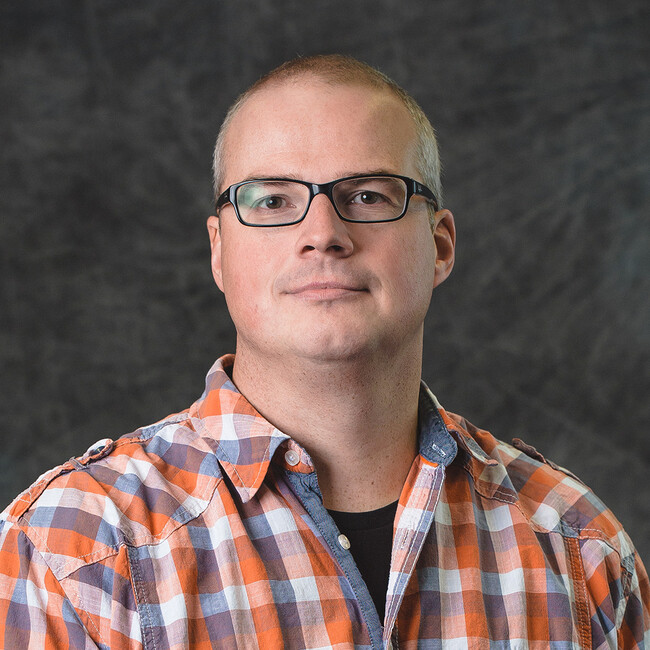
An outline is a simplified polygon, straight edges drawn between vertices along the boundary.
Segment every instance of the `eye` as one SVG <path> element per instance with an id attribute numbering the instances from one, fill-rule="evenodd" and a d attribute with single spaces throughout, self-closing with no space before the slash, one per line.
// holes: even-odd
<path id="1" fill-rule="evenodd" d="M 353 204 L 374 205 L 383 204 L 390 201 L 385 196 L 377 192 L 366 190 L 361 190 L 349 198 L 349 203 Z"/>
<path id="2" fill-rule="evenodd" d="M 257 199 L 251 206 L 252 209 L 269 210 L 274 210 L 291 207 L 288 203 L 286 198 L 280 195 L 269 195 Z"/>

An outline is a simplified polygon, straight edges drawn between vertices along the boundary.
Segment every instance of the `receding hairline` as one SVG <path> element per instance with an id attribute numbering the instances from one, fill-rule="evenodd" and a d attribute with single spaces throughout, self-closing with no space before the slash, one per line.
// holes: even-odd
<path id="1" fill-rule="evenodd" d="M 336 85 L 345 84 L 389 88 L 401 97 L 409 95 L 389 77 L 372 66 L 351 57 L 339 54 L 330 54 L 301 57 L 285 62 L 264 75 L 249 87 L 239 98 L 247 97 L 267 85 L 312 76 L 319 79 L 327 84 Z"/>
<path id="2" fill-rule="evenodd" d="M 233 121 L 255 100 L 263 98 L 265 94 L 284 88 L 309 89 L 320 86 L 326 88 L 330 88 L 334 91 L 347 88 L 364 90 L 368 91 L 370 97 L 376 97 L 392 102 L 404 110 L 405 119 L 410 120 L 415 136 L 418 128 L 415 120 L 400 96 L 387 86 L 362 79 L 346 78 L 339 79 L 322 76 L 316 72 L 306 71 L 284 77 L 267 79 L 263 84 L 251 86 L 238 100 L 232 107 L 222 125 L 223 135 L 225 141 Z M 226 151 L 221 151 L 222 155 L 227 155 Z"/>
<path id="3" fill-rule="evenodd" d="M 312 84 L 334 89 L 341 88 L 358 88 L 395 98 L 403 106 L 402 97 L 389 86 L 374 82 L 370 79 L 358 78 L 338 78 L 322 75 L 315 71 L 304 71 L 285 77 L 271 78 L 260 84 L 256 83 L 244 93 L 240 97 L 233 105 L 235 109 L 232 113 L 232 117 L 252 99 L 268 91 L 284 87 L 304 87 Z"/>
<path id="4" fill-rule="evenodd" d="M 233 106 L 234 110 L 232 114 L 231 119 L 248 103 L 259 96 L 281 88 L 298 89 L 311 87 L 336 90 L 340 88 L 356 88 L 367 91 L 372 94 L 384 95 L 397 100 L 400 104 L 404 105 L 400 97 L 387 86 L 379 85 L 363 79 L 340 79 L 325 77 L 315 72 L 306 71 L 291 76 L 269 79 L 262 84 L 253 86 L 247 91 L 240 98 Z"/>

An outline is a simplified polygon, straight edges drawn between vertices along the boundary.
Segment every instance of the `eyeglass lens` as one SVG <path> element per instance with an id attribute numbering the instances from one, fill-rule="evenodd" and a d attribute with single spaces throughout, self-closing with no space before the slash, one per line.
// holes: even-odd
<path id="1" fill-rule="evenodd" d="M 337 210 L 344 218 L 354 221 L 388 221 L 399 217 L 404 210 L 408 193 L 406 184 L 401 179 L 392 177 L 368 177 L 343 180 L 332 187 L 332 197 Z M 279 225 L 299 221 L 306 213 L 310 198 L 310 188 L 300 183 L 291 181 L 253 181 L 244 184 L 238 188 L 236 195 L 237 206 L 242 220 L 255 225 Z"/>

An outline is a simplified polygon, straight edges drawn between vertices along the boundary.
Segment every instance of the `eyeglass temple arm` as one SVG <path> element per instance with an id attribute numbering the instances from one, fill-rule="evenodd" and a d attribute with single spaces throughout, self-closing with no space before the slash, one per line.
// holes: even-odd
<path id="1" fill-rule="evenodd" d="M 436 197 L 431 190 L 427 187 L 415 180 L 413 182 L 413 193 L 424 197 L 430 201 L 433 205 L 437 211 L 439 209 L 439 205 Z"/>
<path id="2" fill-rule="evenodd" d="M 217 199 L 215 203 L 215 209 L 218 210 L 224 205 L 230 201 L 230 188 L 227 188 Z"/>

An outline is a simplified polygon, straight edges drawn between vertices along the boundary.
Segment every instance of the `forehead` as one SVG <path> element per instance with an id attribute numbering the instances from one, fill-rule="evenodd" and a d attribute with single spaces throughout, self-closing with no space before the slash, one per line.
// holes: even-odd
<path id="1" fill-rule="evenodd" d="M 314 78 L 300 78 L 266 86 L 254 93 L 233 117 L 224 140 L 225 186 L 248 178 L 271 176 L 293 176 L 314 182 L 324 182 L 349 174 L 379 171 L 416 175 L 415 162 L 416 131 L 412 117 L 402 102 L 391 91 L 358 84 L 329 84 Z"/>

